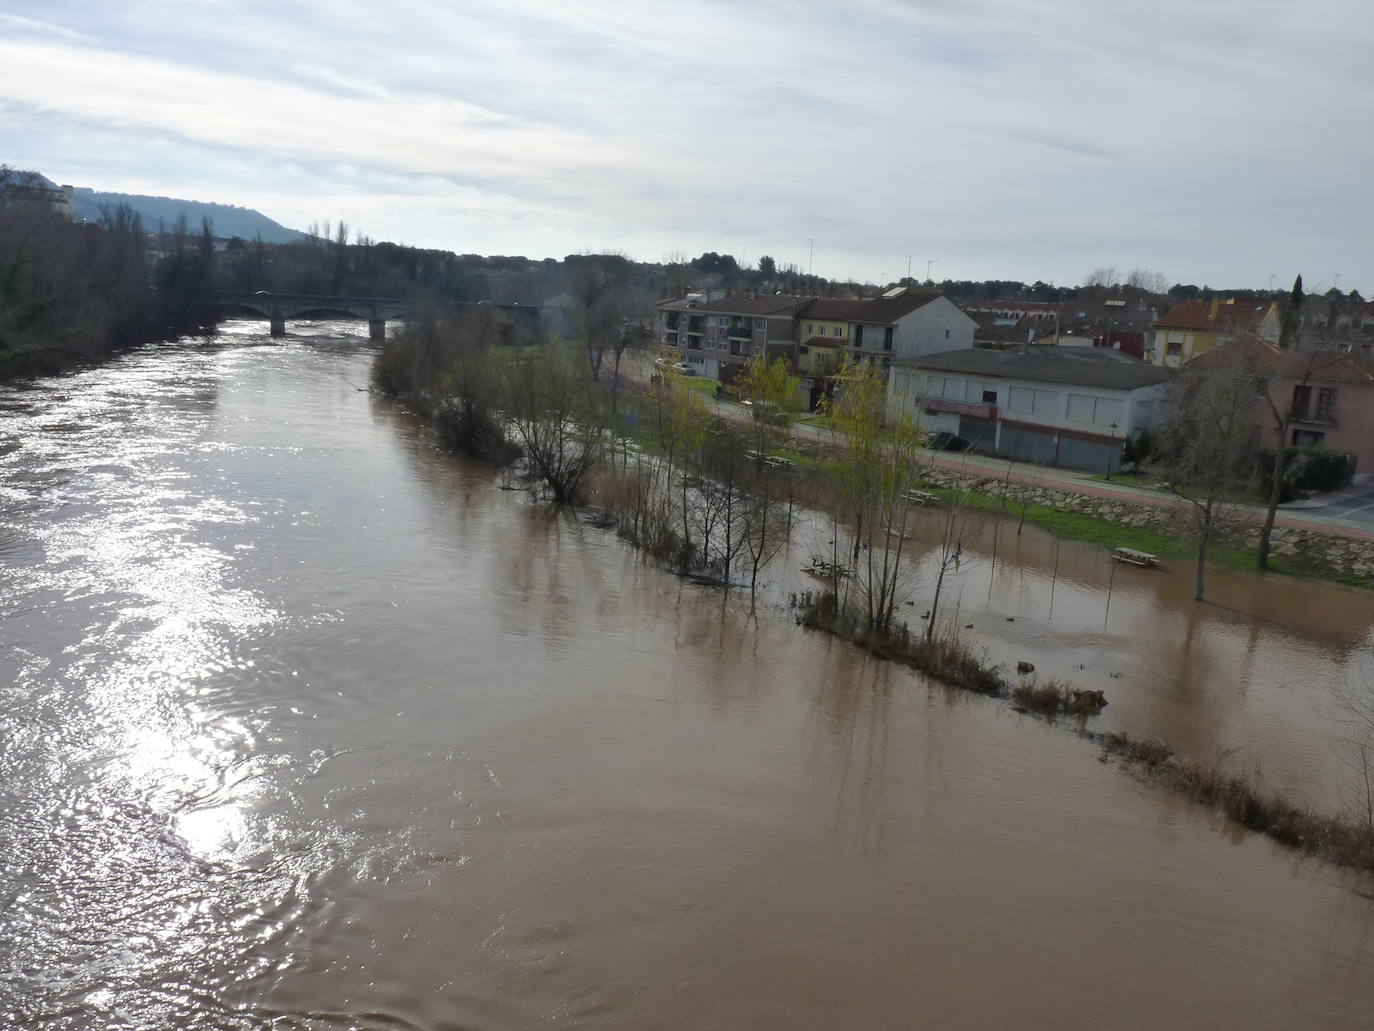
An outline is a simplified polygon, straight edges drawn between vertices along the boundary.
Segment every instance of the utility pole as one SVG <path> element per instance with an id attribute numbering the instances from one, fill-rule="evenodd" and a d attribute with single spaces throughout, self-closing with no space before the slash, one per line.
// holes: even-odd
<path id="1" fill-rule="evenodd" d="M 809 249 L 808 270 L 808 276 L 813 275 L 814 243 L 814 238 L 808 238 Z"/>
<path id="2" fill-rule="evenodd" d="M 912 254 L 906 254 L 907 262 L 907 271 L 906 278 L 909 284 L 911 276 Z"/>
<path id="3" fill-rule="evenodd" d="M 931 271 L 933 264 L 937 263 L 939 259 L 928 259 L 927 264 L 927 283 L 933 285 L 933 281 Z"/>
<path id="4" fill-rule="evenodd" d="M 1269 279 L 1268 291 L 1272 293 L 1273 287 L 1273 282 L 1276 274 L 1270 274 Z"/>

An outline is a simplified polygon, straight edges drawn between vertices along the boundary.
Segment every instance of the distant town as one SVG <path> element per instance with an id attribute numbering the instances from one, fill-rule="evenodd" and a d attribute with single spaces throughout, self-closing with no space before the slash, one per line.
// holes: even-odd
<path id="1" fill-rule="evenodd" d="M 585 335 L 589 300 L 578 297 L 577 270 L 615 267 L 619 318 L 644 323 L 644 333 L 683 373 L 732 386 L 751 356 L 783 361 L 800 382 L 799 408 L 813 412 L 833 391 L 846 358 L 871 362 L 886 378 L 890 411 L 910 413 L 941 446 L 1068 468 L 1117 472 L 1132 457 L 1132 445 L 1165 417 L 1176 373 L 1198 358 L 1241 352 L 1262 371 L 1268 393 L 1285 415 L 1279 424 L 1260 418 L 1258 445 L 1322 450 L 1344 456 L 1347 482 L 1374 477 L 1374 305 L 1354 290 L 1311 295 L 1285 288 L 1223 290 L 1169 282 L 1160 272 L 1095 268 L 1075 288 L 1018 281 L 900 280 L 879 285 L 824 279 L 764 257 L 749 268 L 718 252 L 643 263 L 618 255 L 570 255 L 561 260 L 451 253 L 372 241 L 338 221 L 292 231 L 246 208 L 104 193 L 57 184 L 36 172 L 6 171 L 2 204 L 45 211 L 67 224 L 103 225 L 114 209 L 137 217 L 151 282 L 195 248 L 205 252 L 204 278 L 176 326 L 211 325 L 236 307 L 216 302 L 255 294 L 241 314 L 270 316 L 256 295 L 293 295 L 296 310 L 314 311 L 312 297 L 361 297 L 503 306 L 509 343 Z M 20 331 L 0 326 L 0 357 L 21 345 Z M 219 217 L 252 237 L 217 230 Z"/>

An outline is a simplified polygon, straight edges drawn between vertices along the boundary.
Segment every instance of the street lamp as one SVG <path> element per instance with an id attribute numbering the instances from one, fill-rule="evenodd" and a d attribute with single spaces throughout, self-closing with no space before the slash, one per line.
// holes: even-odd
<path id="1" fill-rule="evenodd" d="M 1109 427 L 1112 435 L 1112 445 L 1108 447 L 1107 455 L 1105 477 L 1106 482 L 1111 480 L 1112 464 L 1113 446 L 1117 447 L 1119 455 L 1119 445 L 1116 444 L 1116 432 L 1118 428 L 1118 423 L 1112 422 Z"/>

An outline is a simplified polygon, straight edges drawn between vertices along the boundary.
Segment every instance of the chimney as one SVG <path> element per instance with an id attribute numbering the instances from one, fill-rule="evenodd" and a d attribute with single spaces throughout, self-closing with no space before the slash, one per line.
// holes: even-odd
<path id="1" fill-rule="evenodd" d="M 1218 296 L 1214 296 L 1211 301 L 1209 318 L 1214 320 L 1218 317 L 1220 300 Z"/>

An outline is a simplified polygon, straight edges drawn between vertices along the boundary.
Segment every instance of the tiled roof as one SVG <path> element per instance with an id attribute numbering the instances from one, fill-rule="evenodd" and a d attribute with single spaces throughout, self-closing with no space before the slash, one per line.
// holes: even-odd
<path id="1" fill-rule="evenodd" d="M 720 299 L 699 304 L 695 310 L 708 313 L 755 316 L 790 314 L 808 302 L 809 298 L 783 295 L 762 295 L 735 294 Z"/>
<path id="2" fill-rule="evenodd" d="M 848 317 L 851 321 L 871 323 L 891 323 L 916 310 L 945 296 L 938 290 L 907 289 L 895 297 L 881 297 L 871 300 L 857 302 Z"/>
<path id="3" fill-rule="evenodd" d="M 1023 351 L 1019 349 L 1010 351 L 978 349 L 957 350 L 893 362 L 894 366 L 977 375 L 1107 389 L 1131 390 L 1167 382 L 1173 378 L 1173 370 L 1148 364 L 1117 352 L 1104 349 L 1031 346 Z"/>
<path id="4" fill-rule="evenodd" d="M 1158 328 L 1187 329 L 1210 331 L 1250 323 L 1257 324 L 1269 310 L 1272 302 L 1241 300 L 1231 302 L 1223 301 L 1218 304 L 1216 317 L 1212 316 L 1212 301 L 1182 301 L 1153 324 Z"/>
<path id="5" fill-rule="evenodd" d="M 862 302 L 849 299 L 820 298 L 812 300 L 799 311 L 798 318 L 831 321 L 847 321 L 852 311 Z"/>
<path id="6" fill-rule="evenodd" d="M 1282 348 L 1251 335 L 1226 342 L 1192 360 L 1188 365 L 1203 368 L 1223 367 L 1239 352 L 1253 363 L 1255 372 L 1262 375 L 1301 379 L 1305 374 L 1312 381 L 1333 381 L 1364 384 L 1374 383 L 1374 368 L 1367 357 L 1360 354 L 1326 353 Z"/>

